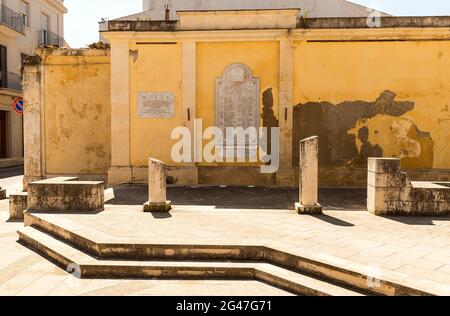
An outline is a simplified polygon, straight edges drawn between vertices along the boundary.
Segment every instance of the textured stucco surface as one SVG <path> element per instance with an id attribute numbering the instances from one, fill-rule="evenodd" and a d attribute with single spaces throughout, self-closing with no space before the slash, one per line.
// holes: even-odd
<path id="1" fill-rule="evenodd" d="M 110 54 L 106 51 L 90 56 L 51 55 L 46 58 L 44 74 L 45 78 L 45 93 L 43 106 L 45 110 L 45 145 L 46 173 L 53 174 L 105 174 L 110 166 L 111 158 L 111 129 L 110 102 L 111 98 L 110 81 Z"/>

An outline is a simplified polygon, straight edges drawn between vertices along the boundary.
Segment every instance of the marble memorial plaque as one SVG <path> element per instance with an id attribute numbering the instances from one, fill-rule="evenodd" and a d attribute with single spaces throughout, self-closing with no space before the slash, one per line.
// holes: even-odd
<path id="1" fill-rule="evenodd" d="M 236 128 L 241 127 L 245 129 L 252 127 L 258 129 L 259 125 L 259 79 L 253 77 L 251 70 L 247 66 L 240 64 L 234 64 L 227 67 L 222 78 L 217 79 L 216 86 L 216 107 L 217 127 L 220 128 L 225 138 L 227 128 L 232 127 Z M 239 146 L 257 145 L 255 144 L 236 144 Z"/>
<path id="2" fill-rule="evenodd" d="M 140 92 L 138 95 L 138 114 L 139 118 L 172 118 L 175 116 L 174 109 L 174 105 L 175 93 L 169 92 Z"/>

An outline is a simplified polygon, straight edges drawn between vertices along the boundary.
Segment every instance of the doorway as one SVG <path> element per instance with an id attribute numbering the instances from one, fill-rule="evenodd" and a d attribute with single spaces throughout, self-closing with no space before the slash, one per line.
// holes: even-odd
<path id="1" fill-rule="evenodd" d="M 5 111 L 0 111 L 0 158 L 7 158 L 7 112 Z"/>

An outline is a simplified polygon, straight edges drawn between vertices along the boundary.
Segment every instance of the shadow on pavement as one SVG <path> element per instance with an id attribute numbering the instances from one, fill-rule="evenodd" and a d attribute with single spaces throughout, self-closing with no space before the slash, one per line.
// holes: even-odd
<path id="1" fill-rule="evenodd" d="M 294 209 L 294 205 L 298 200 L 298 189 L 292 188 L 243 187 L 220 187 L 216 186 L 200 187 L 169 187 L 167 199 L 172 201 L 172 205 L 187 205 L 212 206 L 223 209 L 247 209 L 288 210 Z M 361 211 L 366 209 L 366 189 L 321 189 L 319 193 L 319 201 L 325 210 L 346 210 Z M 114 194 L 115 198 L 107 203 L 113 205 L 141 205 L 148 201 L 147 186 L 131 185 L 125 185 L 114 188 Z"/>

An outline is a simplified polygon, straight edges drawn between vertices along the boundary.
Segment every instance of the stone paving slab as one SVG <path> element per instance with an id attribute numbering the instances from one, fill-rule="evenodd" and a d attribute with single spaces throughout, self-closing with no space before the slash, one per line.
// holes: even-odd
<path id="1" fill-rule="evenodd" d="M 23 223 L 7 222 L 8 216 L 8 200 L 0 201 L 0 295 L 9 296 L 13 295 L 22 296 L 66 296 L 70 295 L 93 296 L 107 295 L 112 296 L 163 296 L 168 295 L 201 296 L 221 295 L 226 296 L 289 296 L 293 294 L 257 281 L 228 281 L 210 280 L 206 281 L 192 280 L 86 280 L 77 279 L 34 252 L 17 243 L 17 230 L 23 227 Z"/>
<path id="2" fill-rule="evenodd" d="M 142 243 L 158 244 L 241 245 L 266 245 L 301 256 L 307 254 L 331 263 L 338 263 L 350 267 L 388 274 L 392 277 L 407 280 L 409 286 L 416 284 L 426 288 L 437 286 L 443 291 L 450 293 L 450 218 L 442 218 L 378 217 L 352 206 L 352 212 L 335 210 L 340 206 L 325 208 L 324 215 L 312 216 L 297 216 L 293 209 L 270 209 L 266 206 L 256 209 L 251 209 L 243 203 L 240 208 L 221 207 L 205 200 L 198 206 L 177 204 L 176 197 L 173 210 L 169 215 L 143 214 L 141 205 L 131 205 L 129 201 L 109 201 L 104 212 L 95 215 L 81 214 L 48 215 L 50 220 L 71 221 L 77 226 L 77 232 L 83 232 L 83 226 L 88 234 L 99 242 Z M 142 189 L 130 187 L 129 199 L 144 199 Z"/>
<path id="3" fill-rule="evenodd" d="M 450 218 L 410 218 L 398 217 L 392 218 L 378 217 L 362 210 L 362 206 L 352 202 L 351 211 L 347 211 L 340 201 L 346 198 L 326 203 L 324 215 L 318 216 L 300 216 L 295 214 L 293 209 L 271 209 L 268 202 L 257 209 L 251 209 L 248 203 L 238 203 L 234 209 L 231 204 L 218 205 L 219 196 L 210 200 L 197 196 L 196 206 L 189 205 L 188 190 L 180 204 L 168 194 L 174 202 L 174 210 L 167 216 L 142 213 L 142 205 L 131 203 L 140 199 L 145 202 L 146 188 L 130 187 L 115 191 L 116 198 L 108 202 L 105 211 L 95 215 L 81 214 L 71 214 L 55 215 L 53 219 L 75 224 L 77 231 L 91 230 L 90 234 L 107 240 L 135 243 L 173 243 L 237 244 L 250 244 L 270 241 L 272 246 L 298 254 L 311 253 L 324 260 L 347 265 L 364 267 L 375 272 L 384 271 L 400 276 L 409 282 L 425 288 L 436 285 L 443 291 L 450 295 Z M 21 224 L 1 222 L 0 227 L 0 269 L 8 268 L 4 271 L 0 270 L 0 285 L 9 280 L 3 276 L 14 274 L 16 264 L 20 269 L 22 258 L 26 257 L 26 262 L 34 259 L 34 254 L 18 244 L 17 249 L 9 249 L 12 240 L 18 240 L 14 232 Z M 0 206 L 7 215 L 7 201 Z M 43 277 L 45 268 L 38 273 Z M 19 277 L 17 284 L 23 284 Z M 282 206 L 281 200 L 276 201 Z M 64 271 L 57 270 L 66 275 Z"/>

